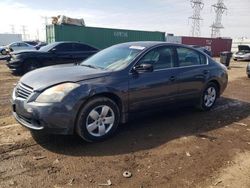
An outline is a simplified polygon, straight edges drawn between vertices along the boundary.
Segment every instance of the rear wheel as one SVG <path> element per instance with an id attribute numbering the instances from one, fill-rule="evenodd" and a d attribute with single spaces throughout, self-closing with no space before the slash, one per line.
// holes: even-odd
<path id="1" fill-rule="evenodd" d="M 202 96 L 200 100 L 199 109 L 201 109 L 203 111 L 207 111 L 211 109 L 214 105 L 218 97 L 219 93 L 218 86 L 214 83 L 209 83 L 204 90 L 202 94 Z"/>
<path id="2" fill-rule="evenodd" d="M 115 102 L 108 98 L 104 97 L 99 97 L 91 100 L 84 105 L 79 114 L 78 121 L 77 120 L 76 130 L 77 134 L 85 140 L 90 142 L 99 141 L 103 140 L 111 136 L 115 131 L 118 126 L 120 117 L 119 109 Z"/>

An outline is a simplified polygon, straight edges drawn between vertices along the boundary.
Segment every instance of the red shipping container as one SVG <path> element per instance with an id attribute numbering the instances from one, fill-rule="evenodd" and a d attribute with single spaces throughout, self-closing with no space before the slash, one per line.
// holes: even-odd
<path id="1" fill-rule="evenodd" d="M 204 47 L 206 47 L 211 50 L 212 54 L 213 57 L 217 57 L 221 55 L 219 54 L 224 51 L 231 51 L 232 43 L 232 39 L 228 38 L 211 38 L 193 37 L 183 36 L 182 39 L 182 44 L 191 45 L 198 45 Z"/>

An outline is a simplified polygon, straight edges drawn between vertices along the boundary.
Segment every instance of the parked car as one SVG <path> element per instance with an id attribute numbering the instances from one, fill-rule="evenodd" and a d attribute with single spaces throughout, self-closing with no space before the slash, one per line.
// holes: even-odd
<path id="1" fill-rule="evenodd" d="M 248 63 L 246 73 L 247 71 L 247 75 L 249 79 L 250 77 L 250 63 Z"/>
<path id="2" fill-rule="evenodd" d="M 47 43 L 43 42 L 39 42 L 36 46 L 35 44 L 35 48 L 38 50 L 42 47 L 47 45 Z"/>
<path id="3" fill-rule="evenodd" d="M 61 64 L 72 63 L 81 61 L 96 53 L 99 50 L 95 48 L 88 45 L 76 42 L 55 42 L 43 47 L 38 50 L 32 51 L 22 51 L 15 53 L 11 53 L 11 58 L 7 65 L 14 73 L 25 73 L 40 67 L 48 66 L 52 65 Z"/>
<path id="4" fill-rule="evenodd" d="M 0 54 L 3 55 L 7 55 L 6 47 L 4 46 L 0 46 Z"/>
<path id="5" fill-rule="evenodd" d="M 39 44 L 39 42 L 37 41 L 22 41 L 30 45 L 35 46 Z"/>
<path id="6" fill-rule="evenodd" d="M 250 47 L 247 45 L 239 45 L 238 48 L 238 53 L 237 51 L 234 55 L 233 53 L 233 58 L 235 61 L 240 60 L 250 60 Z"/>
<path id="7" fill-rule="evenodd" d="M 223 92 L 227 86 L 228 78 L 226 66 L 216 62 L 203 52 L 181 44 L 171 44 L 162 42 L 133 42 L 116 45 L 103 50 L 88 59 L 77 65 L 64 65 L 54 66 L 38 69 L 28 73 L 22 77 L 13 92 L 12 101 L 12 107 L 14 116 L 19 123 L 28 128 L 35 131 L 43 131 L 58 134 L 72 134 L 75 132 L 84 139 L 88 141 L 99 141 L 105 139 L 113 134 L 120 123 L 126 122 L 131 115 L 143 110 L 169 106 L 170 103 L 180 103 L 187 102 L 193 105 L 197 105 L 201 110 L 206 111 L 211 109 L 214 105 L 217 99 Z"/>
<path id="8" fill-rule="evenodd" d="M 5 48 L 8 53 L 13 52 L 14 52 L 22 50 L 36 50 L 35 47 L 24 42 L 15 42 L 13 43 L 12 43 L 6 46 Z"/>
<path id="9" fill-rule="evenodd" d="M 190 45 L 190 46 L 199 50 L 205 53 L 210 56 L 212 56 L 212 54 L 211 50 L 210 50 L 206 47 L 201 46 L 197 45 Z"/>

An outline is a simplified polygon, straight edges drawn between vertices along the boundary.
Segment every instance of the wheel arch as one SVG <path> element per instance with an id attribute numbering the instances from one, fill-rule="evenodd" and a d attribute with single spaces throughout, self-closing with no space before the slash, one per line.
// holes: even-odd
<path id="1" fill-rule="evenodd" d="M 104 97 L 108 98 L 113 101 L 115 102 L 115 103 L 118 107 L 120 115 L 120 122 L 124 123 L 125 122 L 127 121 L 126 113 L 123 111 L 125 111 L 124 109 L 124 105 L 121 98 L 118 95 L 111 92 L 106 91 L 106 92 L 97 93 L 93 95 L 92 95 L 85 101 L 81 104 L 78 110 L 74 123 L 74 130 L 75 130 L 77 123 L 81 110 L 85 104 L 89 102 L 89 101 L 94 99 L 95 98 Z"/>

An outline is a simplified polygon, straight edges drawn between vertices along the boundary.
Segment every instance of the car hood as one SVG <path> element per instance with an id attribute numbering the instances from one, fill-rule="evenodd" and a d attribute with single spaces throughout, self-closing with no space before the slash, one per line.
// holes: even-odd
<path id="1" fill-rule="evenodd" d="M 78 65 L 70 64 L 66 64 L 68 65 L 59 65 L 42 68 L 32 71 L 24 75 L 20 80 L 20 82 L 28 86 L 33 88 L 35 90 L 40 91 L 46 88 L 60 83 L 69 82 L 75 82 L 97 78 L 106 76 L 110 74 L 110 72 L 105 70 L 100 69 L 96 69 Z"/>
<path id="2" fill-rule="evenodd" d="M 239 45 L 238 48 L 239 51 L 250 51 L 250 47 L 247 45 Z"/>

